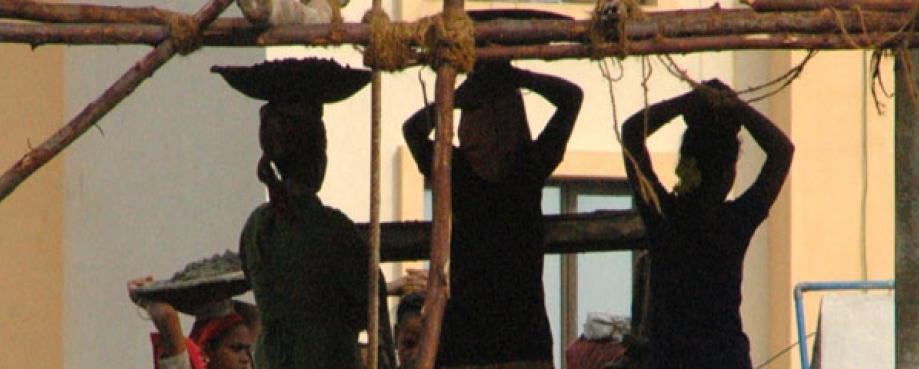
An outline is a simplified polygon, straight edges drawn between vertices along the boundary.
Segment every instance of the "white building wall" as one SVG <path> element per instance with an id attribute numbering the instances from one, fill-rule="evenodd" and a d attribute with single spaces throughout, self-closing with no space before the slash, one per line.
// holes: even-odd
<path id="1" fill-rule="evenodd" d="M 263 60 L 264 48 L 204 49 L 189 56 L 173 58 L 110 113 L 67 150 L 65 169 L 65 287 L 64 368 L 141 368 L 153 365 L 148 333 L 154 329 L 127 298 L 126 281 L 149 273 L 165 279 L 189 262 L 237 247 L 239 232 L 250 210 L 265 198 L 254 171 L 260 152 L 257 141 L 258 103 L 230 89 L 218 75 L 208 72 L 212 64 L 249 64 Z M 151 49 L 147 47 L 133 46 L 75 47 L 68 48 L 65 55 L 66 120 L 71 119 Z M 171 0 L 156 3 L 106 0 L 105 5 L 141 6 L 148 5 L 190 13 L 205 3 Z M 226 14 L 239 14 L 234 4 Z M 185 321 L 185 330 L 190 329 L 190 321 Z"/>

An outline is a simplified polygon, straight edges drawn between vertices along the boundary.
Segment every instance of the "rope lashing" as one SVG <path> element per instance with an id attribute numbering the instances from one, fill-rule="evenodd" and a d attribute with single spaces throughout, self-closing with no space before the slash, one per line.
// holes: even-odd
<path id="1" fill-rule="evenodd" d="M 629 41 L 626 32 L 626 28 L 629 21 L 638 20 L 646 20 L 647 16 L 635 0 L 598 0 L 589 20 L 587 37 L 590 45 L 592 54 L 590 58 L 594 60 L 599 60 L 605 57 L 601 51 L 601 45 L 615 38 L 618 42 L 618 50 L 615 56 L 620 59 L 624 59 L 628 54 Z"/>
<path id="2" fill-rule="evenodd" d="M 181 14 L 176 14 L 169 17 L 168 24 L 173 42 L 177 52 L 181 55 L 185 56 L 190 54 L 200 48 L 203 44 L 203 38 L 200 32 L 199 27 L 193 16 Z"/>
<path id="3" fill-rule="evenodd" d="M 453 12 L 422 18 L 413 23 L 393 24 L 384 11 L 372 10 L 365 14 L 363 22 L 369 23 L 371 31 L 370 41 L 364 52 L 364 64 L 369 67 L 387 71 L 400 70 L 410 65 L 416 57 L 425 58 L 434 69 L 446 63 L 453 65 L 460 73 L 467 73 L 472 70 L 475 60 L 475 25 L 465 12 Z M 419 49 L 413 53 L 413 47 Z"/>
<path id="4" fill-rule="evenodd" d="M 412 58 L 411 48 L 409 40 L 415 40 L 413 29 L 418 24 L 392 24 L 388 15 L 383 10 L 373 9 L 364 15 L 363 22 L 370 24 L 370 41 L 363 52 L 364 65 L 378 70 L 393 71 L 402 69 L 409 65 Z"/>
<path id="5" fill-rule="evenodd" d="M 431 66 L 436 70 L 440 65 L 449 64 L 454 66 L 459 73 L 467 73 L 472 71 L 475 63 L 475 28 L 474 23 L 465 11 L 448 11 L 442 14 L 438 22 L 433 23 L 433 37 L 429 42 L 429 47 L 432 52 Z"/>

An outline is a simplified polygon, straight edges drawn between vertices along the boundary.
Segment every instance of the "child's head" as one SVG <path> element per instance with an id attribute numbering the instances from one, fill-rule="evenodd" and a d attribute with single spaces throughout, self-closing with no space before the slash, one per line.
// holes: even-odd
<path id="1" fill-rule="evenodd" d="M 396 346 L 400 362 L 402 368 L 407 369 L 413 369 L 417 367 L 417 363 L 419 351 L 418 347 L 423 331 L 423 321 L 421 313 L 424 302 L 424 296 L 419 292 L 412 292 L 402 296 L 397 309 L 395 332 Z"/>

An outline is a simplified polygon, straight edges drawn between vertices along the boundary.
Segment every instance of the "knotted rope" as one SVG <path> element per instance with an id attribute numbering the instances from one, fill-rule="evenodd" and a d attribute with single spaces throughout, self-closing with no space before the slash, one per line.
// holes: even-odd
<path id="1" fill-rule="evenodd" d="M 198 24 L 193 16 L 182 14 L 174 14 L 168 18 L 168 25 L 173 43 L 178 53 L 184 56 L 190 54 L 200 48 L 203 44 L 203 38 L 200 32 Z"/>
<path id="2" fill-rule="evenodd" d="M 620 59 L 624 59 L 628 54 L 629 41 L 626 30 L 629 21 L 647 19 L 639 4 L 634 0 L 621 0 L 621 3 L 608 0 L 598 0 L 589 20 L 587 36 L 591 47 L 591 59 L 598 60 L 605 58 L 599 47 L 614 37 L 618 37 L 618 51 L 615 56 Z"/>
<path id="3" fill-rule="evenodd" d="M 422 18 L 413 23 L 393 24 L 386 13 L 380 10 L 372 10 L 364 15 L 364 22 L 369 23 L 371 30 L 370 42 L 363 52 L 365 66 L 390 71 L 403 69 L 419 58 L 426 60 L 434 68 L 447 64 L 453 65 L 460 73 L 466 73 L 472 70 L 475 60 L 475 25 L 465 12 L 450 12 Z"/>

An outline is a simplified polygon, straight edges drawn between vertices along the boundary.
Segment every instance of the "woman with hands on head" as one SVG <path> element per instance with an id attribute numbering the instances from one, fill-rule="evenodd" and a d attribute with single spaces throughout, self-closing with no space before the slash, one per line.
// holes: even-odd
<path id="1" fill-rule="evenodd" d="M 459 128 L 459 147 L 453 149 L 451 174 L 453 219 L 449 278 L 450 298 L 445 309 L 437 361 L 439 367 L 460 367 L 464 366 L 549 368 L 553 366 L 552 339 L 545 307 L 542 279 L 543 265 L 542 187 L 562 159 L 582 102 L 583 93 L 577 85 L 557 77 L 513 68 L 509 62 L 480 62 L 455 92 L 455 107 L 461 110 Z M 433 143 L 428 137 L 434 126 L 432 105 L 415 112 L 403 125 L 403 134 L 420 172 L 429 178 L 432 174 Z M 531 136 L 520 88 L 535 92 L 557 108 L 535 141 Z"/>
<path id="2" fill-rule="evenodd" d="M 752 235 L 767 216 L 782 187 L 790 168 L 794 147 L 786 135 L 767 118 L 738 98 L 735 92 L 719 80 L 709 80 L 686 94 L 654 104 L 634 114 L 623 123 L 622 132 L 626 169 L 648 237 L 651 262 L 650 275 L 650 368 L 750 368 L 749 341 L 742 328 L 740 313 L 743 261 Z M 646 138 L 681 114 L 687 127 L 682 140 L 679 163 L 676 169 L 679 182 L 671 193 L 663 187 L 654 171 L 645 142 Z M 739 148 L 738 134 L 741 127 L 745 128 L 766 154 L 766 160 L 752 185 L 734 200 L 726 200 L 734 184 Z"/>

